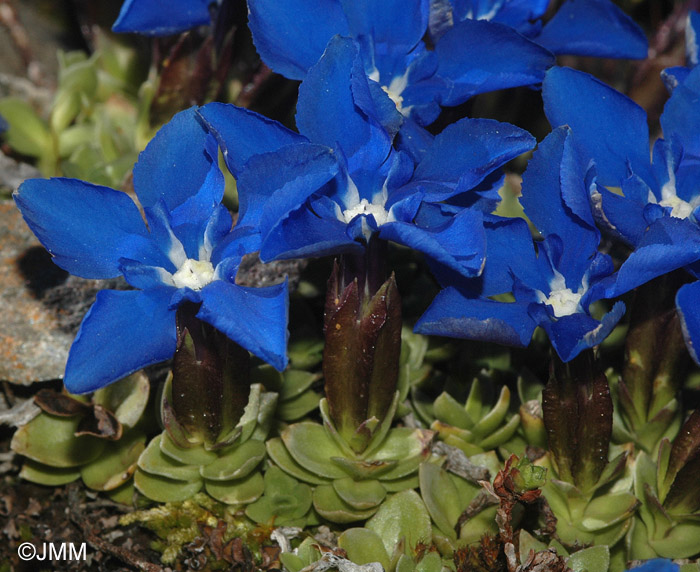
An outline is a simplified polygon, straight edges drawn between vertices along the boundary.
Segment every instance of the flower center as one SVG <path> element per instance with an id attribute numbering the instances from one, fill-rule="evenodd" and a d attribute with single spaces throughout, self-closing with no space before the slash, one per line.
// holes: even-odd
<path id="1" fill-rule="evenodd" d="M 394 103 L 398 111 L 401 112 L 403 105 L 403 98 L 400 93 L 392 90 L 391 87 L 381 86 L 383 91 L 385 92 Z"/>
<path id="2" fill-rule="evenodd" d="M 382 205 L 369 203 L 366 199 L 361 199 L 361 201 L 356 205 L 342 212 L 343 219 L 346 223 L 350 223 L 353 219 L 359 215 L 372 215 L 374 218 L 377 225 L 381 225 L 388 221 L 389 214 Z"/>
<path id="3" fill-rule="evenodd" d="M 212 264 L 208 261 L 203 261 L 191 259 L 187 259 L 172 277 L 175 287 L 179 288 L 186 287 L 196 291 L 200 290 L 213 281 L 215 272 Z"/>
<path id="4" fill-rule="evenodd" d="M 562 289 L 554 290 L 550 293 L 549 297 L 544 300 L 544 303 L 550 306 L 554 312 L 554 316 L 558 318 L 579 312 L 580 302 L 583 292 L 579 293 L 575 293 L 569 288 L 564 288 Z"/>
<path id="5" fill-rule="evenodd" d="M 678 197 L 674 194 L 665 198 L 659 202 L 660 206 L 672 208 L 670 215 L 675 218 L 686 219 L 692 214 L 696 206 Z"/>

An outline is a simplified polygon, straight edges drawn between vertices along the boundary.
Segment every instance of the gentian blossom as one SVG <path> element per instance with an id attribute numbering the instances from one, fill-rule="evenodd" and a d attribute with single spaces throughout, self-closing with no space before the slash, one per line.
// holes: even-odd
<path id="1" fill-rule="evenodd" d="M 655 558 L 647 561 L 641 565 L 629 570 L 629 572 L 679 572 L 680 566 L 669 559 L 661 558 Z"/>
<path id="2" fill-rule="evenodd" d="M 350 39 L 337 37 L 331 41 L 322 59 L 312 67 L 300 88 L 297 110 L 298 134 L 252 112 L 229 105 L 213 103 L 203 107 L 200 112 L 218 138 L 231 172 L 237 177 L 240 205 L 238 227 L 258 229 L 261 260 L 340 254 L 361 254 L 372 236 L 409 246 L 465 276 L 479 275 L 483 264 L 483 240 L 482 213 L 476 208 L 456 208 L 453 216 L 436 218 L 427 205 L 471 190 L 502 164 L 534 146 L 534 139 L 520 128 L 490 120 L 465 119 L 449 127 L 432 140 L 422 160 L 416 165 L 410 156 L 392 147 L 393 134 L 385 129 L 381 117 L 397 113 L 386 93 L 381 100 L 370 97 L 372 86 L 363 72 L 358 46 Z"/>
<path id="3" fill-rule="evenodd" d="M 570 124 L 577 147 L 595 163 L 598 180 L 591 193 L 597 219 L 608 231 L 634 248 L 616 276 L 601 284 L 605 297 L 614 297 L 654 278 L 683 267 L 697 277 L 700 257 L 700 189 L 697 183 L 700 178 L 700 108 L 697 104 L 697 95 L 700 91 L 700 68 L 696 67 L 674 89 L 661 117 L 664 137 L 654 143 L 651 164 L 649 160 L 649 140 L 645 112 L 628 98 L 586 74 L 565 68 L 549 70 L 543 86 L 545 111 L 552 125 Z M 698 361 L 697 347 L 700 342 L 700 318 L 697 301 L 700 296 L 700 286 L 697 282 L 681 287 L 677 297 L 689 350 L 694 359 Z M 574 96 L 579 104 L 574 111 L 568 104 Z M 621 194 L 613 192 L 606 187 L 621 189 Z"/>
<path id="4" fill-rule="evenodd" d="M 197 120 L 195 108 L 177 114 L 154 138 L 140 156 L 133 173 L 134 188 L 145 216 L 146 224 L 137 206 L 126 193 L 72 179 L 28 180 L 21 185 L 14 198 L 27 223 L 52 256 L 57 265 L 71 273 L 85 278 L 102 279 L 123 276 L 133 290 L 102 290 L 83 321 L 69 354 L 63 383 L 72 394 L 95 390 L 146 366 L 171 358 L 176 348 L 176 310 L 185 301 L 201 305 L 196 316 L 229 336 L 232 340 L 281 370 L 286 366 L 286 331 L 288 304 L 286 283 L 264 288 L 248 288 L 234 284 L 240 258 L 249 250 L 249 240 L 241 233 L 231 230 L 232 218 L 221 202 L 224 189 L 224 178 L 218 167 L 216 143 Z"/>
<path id="5" fill-rule="evenodd" d="M 455 281 L 440 293 L 416 325 L 416 332 L 489 341 L 518 346 L 527 346 L 535 328 L 539 325 L 546 331 L 555 350 L 563 361 L 570 361 L 583 350 L 599 344 L 612 330 L 624 312 L 624 305 L 619 301 L 600 321 L 591 316 L 590 305 L 600 299 L 595 285 L 613 272 L 612 259 L 597 251 L 601 236 L 595 225 L 588 200 L 588 188 L 595 175 L 577 155 L 569 128 L 560 128 L 551 133 L 540 145 L 530 161 L 524 176 L 521 202 L 526 214 L 543 235 L 534 251 L 530 229 L 524 219 L 487 216 L 486 221 L 486 265 L 482 276 L 476 279 Z M 496 298 L 511 294 L 515 301 L 505 302 Z"/>
<path id="6" fill-rule="evenodd" d="M 623 13 L 607 0 L 577 0 L 566 3 L 544 30 L 531 22 L 542 16 L 548 2 L 461 1 L 433 0 L 330 0 L 321 5 L 315 0 L 249 0 L 249 22 L 256 47 L 262 58 L 274 71 L 292 79 L 303 79 L 309 69 L 321 56 L 329 40 L 336 34 L 353 38 L 360 44 L 365 73 L 388 93 L 402 114 L 423 125 L 430 124 L 440 112 L 440 106 L 455 106 L 478 94 L 499 89 L 541 83 L 546 69 L 555 63 L 553 53 L 572 53 L 591 56 L 644 58 L 648 46 L 643 32 Z M 425 43 L 428 35 L 432 46 Z"/>

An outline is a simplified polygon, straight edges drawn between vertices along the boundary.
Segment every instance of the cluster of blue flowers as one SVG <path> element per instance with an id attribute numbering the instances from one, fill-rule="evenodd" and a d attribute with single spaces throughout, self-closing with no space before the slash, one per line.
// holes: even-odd
<path id="1" fill-rule="evenodd" d="M 686 66 L 666 69 L 662 75 L 670 94 L 661 118 L 664 137 L 650 144 L 645 112 L 630 99 L 586 73 L 555 65 L 557 55 L 646 58 L 647 46 L 643 32 L 609 0 L 568 0 L 543 24 L 549 0 L 248 0 L 250 29 L 261 58 L 273 71 L 300 82 L 295 131 L 252 111 L 220 102 L 181 112 L 162 128 L 140 156 L 132 177 L 138 205 L 125 193 L 72 179 L 26 180 L 14 197 L 25 219 L 60 267 L 86 279 L 123 276 L 133 290 L 101 292 L 83 322 L 69 355 L 64 382 L 73 394 L 95 390 L 145 366 L 171 358 L 176 348 L 176 311 L 185 302 L 199 305 L 197 316 L 281 371 L 287 366 L 288 285 L 252 289 L 235 284 L 241 257 L 257 251 L 263 262 L 291 258 L 363 254 L 373 241 L 392 241 L 422 253 L 443 289 L 415 325 L 417 332 L 527 346 L 537 326 L 544 328 L 556 353 L 565 362 L 604 341 L 622 317 L 626 307 L 617 298 L 647 281 L 681 268 L 700 279 L 700 56 L 697 42 L 700 14 L 688 16 Z M 539 145 L 524 129 L 489 119 L 461 119 L 435 134 L 427 129 L 446 107 L 460 105 L 477 94 L 517 86 L 541 86 L 545 112 L 553 130 Z M 217 16 L 218 4 L 205 0 L 176 0 L 163 12 L 157 2 L 126 0 L 114 30 L 158 36 L 208 24 Z M 529 221 L 540 234 L 535 241 L 527 220 L 494 215 L 505 163 L 537 147 L 523 176 L 521 204 Z M 700 280 L 680 287 L 676 299 L 689 352 L 700 364 Z M 237 183 L 240 205 L 236 224 L 223 204 L 224 178 L 218 163 L 219 152 Z M 618 269 L 601 247 L 603 234 L 632 252 Z"/>
<path id="2" fill-rule="evenodd" d="M 608 0 L 569 0 L 544 26 L 541 21 L 549 2 L 450 0 L 375 1 L 249 0 L 249 22 L 260 56 L 274 71 L 301 81 L 294 132 L 256 113 L 228 104 L 214 103 L 179 113 L 146 148 L 134 169 L 134 187 L 144 215 L 124 193 L 69 179 L 25 181 L 15 198 L 26 220 L 60 267 L 85 278 L 124 277 L 136 290 L 102 292 L 85 319 L 71 351 L 65 375 L 66 386 L 73 392 L 91 391 L 144 366 L 169 358 L 175 349 L 175 310 L 185 300 L 201 304 L 198 316 L 279 369 L 286 367 L 287 286 L 255 289 L 235 285 L 237 266 L 244 254 L 258 250 L 262 260 L 361 253 L 371 240 L 393 241 L 423 253 L 444 289 L 416 325 L 416 331 L 527 346 L 536 326 L 543 326 L 562 361 L 602 342 L 625 312 L 621 301 L 595 319 L 590 306 L 603 298 L 611 299 L 659 275 L 683 266 L 696 276 L 700 251 L 698 171 L 700 156 L 696 27 L 700 18 L 693 13 L 688 26 L 688 67 L 667 69 L 663 76 L 672 93 L 661 119 L 665 137 L 655 143 L 651 164 L 645 113 L 629 99 L 585 73 L 555 66 L 555 54 L 639 58 L 646 56 L 646 39 L 637 26 Z M 521 201 L 526 215 L 542 235 L 534 244 L 526 220 L 492 215 L 503 180 L 499 169 L 511 159 L 535 147 L 535 139 L 521 128 L 487 119 L 462 119 L 433 136 L 426 128 L 445 106 L 454 106 L 479 93 L 507 87 L 540 84 L 552 133 L 538 146 L 524 175 Z M 208 23 L 218 9 L 208 1 L 181 0 L 164 14 L 151 1 L 127 0 L 114 29 L 161 36 Z M 700 318 L 694 308 L 700 282 L 683 287 L 677 296 L 691 353 L 700 334 Z M 221 202 L 224 182 L 216 160 L 219 148 L 237 182 L 240 205 L 236 227 Z M 601 227 L 635 250 L 617 272 L 610 257 L 600 252 Z"/>

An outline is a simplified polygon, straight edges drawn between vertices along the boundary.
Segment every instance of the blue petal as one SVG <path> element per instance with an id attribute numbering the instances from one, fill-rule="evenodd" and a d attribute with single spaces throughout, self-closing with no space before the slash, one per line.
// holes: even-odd
<path id="1" fill-rule="evenodd" d="M 243 287 L 220 280 L 216 280 L 201 290 L 202 306 L 196 316 L 221 331 L 244 348 L 281 371 L 285 369 L 287 362 L 286 350 L 288 335 L 287 327 L 288 319 L 288 294 L 287 281 L 281 284 L 263 288 L 253 288 Z"/>
<path id="2" fill-rule="evenodd" d="M 661 118 L 661 123 L 666 139 L 670 139 L 672 136 L 682 144 L 684 152 L 688 154 L 700 155 L 700 138 L 698 134 L 700 130 L 700 110 L 697 102 L 700 97 L 700 67 L 696 67 L 690 73 L 684 82 L 675 89 L 666 103 Z"/>
<path id="3" fill-rule="evenodd" d="M 700 364 L 699 350 L 700 346 L 700 281 L 683 285 L 679 290 L 676 296 L 676 303 L 679 313 L 683 334 L 690 354 L 695 362 Z"/>
<path id="4" fill-rule="evenodd" d="M 371 37 L 377 54 L 382 54 L 393 51 L 406 53 L 419 43 L 426 31 L 428 23 L 429 0 L 341 0 L 348 21 L 350 34 L 355 37 L 365 36 Z"/>
<path id="5" fill-rule="evenodd" d="M 207 149 L 207 141 L 208 135 L 201 123 L 197 119 L 196 108 L 191 108 L 175 115 L 170 122 L 162 127 L 140 155 L 133 171 L 134 189 L 143 207 L 150 207 L 162 198 L 170 211 L 181 204 L 200 189 L 212 166 L 213 159 Z"/>
<path id="6" fill-rule="evenodd" d="M 431 146 L 434 139 L 433 135 L 411 118 L 406 118 L 403 123 L 396 139 L 396 148 L 409 154 L 415 163 L 419 163 L 427 154 Z"/>
<path id="7" fill-rule="evenodd" d="M 646 36 L 630 17 L 608 0 L 570 0 L 563 4 L 535 39 L 535 41 L 556 54 L 567 54 L 598 57 L 643 59 L 647 57 L 648 45 Z"/>
<path id="8" fill-rule="evenodd" d="M 257 227 L 260 223 L 264 212 L 269 225 L 273 226 L 290 211 L 295 209 L 314 193 L 335 177 L 339 169 L 338 159 L 329 148 L 319 145 L 303 143 L 282 147 L 279 151 L 252 156 L 238 180 L 239 204 L 239 220 L 237 224 Z M 265 227 L 264 233 L 269 232 L 270 228 Z"/>
<path id="9" fill-rule="evenodd" d="M 298 130 L 313 142 L 337 149 L 341 149 L 348 159 L 348 169 L 353 172 L 360 165 L 367 169 L 381 165 L 389 153 L 392 139 L 375 118 L 368 116 L 356 105 L 353 90 L 368 89 L 363 65 L 359 57 L 357 44 L 346 38 L 335 37 L 330 42 L 321 60 L 311 68 L 299 90 L 296 119 Z"/>
<path id="10" fill-rule="evenodd" d="M 255 155 L 275 151 L 284 146 L 307 141 L 304 137 L 286 128 L 279 123 L 254 112 L 230 104 L 218 103 L 210 103 L 199 109 L 198 113 L 203 119 L 206 125 L 214 134 L 221 148 L 224 158 L 229 169 L 234 176 L 238 177 L 248 160 Z"/>
<path id="11" fill-rule="evenodd" d="M 604 185 L 617 186 L 628 176 L 628 165 L 649 184 L 653 184 L 653 176 L 650 171 L 648 129 L 644 110 L 628 98 L 588 74 L 570 69 L 557 67 L 549 70 L 543 83 L 543 96 L 546 115 L 552 127 L 567 125 L 572 129 L 575 140 L 583 149 L 585 156 L 594 159 L 599 182 Z"/>
<path id="12" fill-rule="evenodd" d="M 288 214 L 267 234 L 261 247 L 260 258 L 266 262 L 277 259 L 301 258 L 306 257 L 317 257 L 347 253 L 361 254 L 365 248 L 359 243 L 355 241 L 348 233 L 348 225 L 334 217 L 331 212 L 323 212 L 328 216 L 321 218 L 316 212 L 323 201 L 332 202 L 326 196 L 313 203 L 314 210 L 304 206 Z"/>
<path id="13" fill-rule="evenodd" d="M 439 293 L 428 309 L 418 321 L 414 329 L 418 333 L 486 341 L 515 346 L 527 346 L 531 338 L 536 325 L 528 313 L 526 304 L 496 302 L 488 299 L 474 299 L 466 298 L 453 288 L 446 288 Z"/>
<path id="14" fill-rule="evenodd" d="M 209 24 L 210 20 L 209 5 L 212 0 L 125 0 L 117 20 L 111 30 L 118 33 L 138 33 L 151 36 L 159 36 L 175 34 L 197 26 Z"/>
<path id="15" fill-rule="evenodd" d="M 585 314 L 579 313 L 564 316 L 553 320 L 548 317 L 544 308 L 540 305 L 534 317 L 546 331 L 555 350 L 563 362 L 569 362 L 582 351 L 593 347 L 599 344 L 610 334 L 625 312 L 625 304 L 618 301 L 613 307 L 611 311 L 604 315 L 600 322 Z"/>
<path id="16" fill-rule="evenodd" d="M 442 95 L 441 104 L 450 106 L 460 104 L 474 95 L 499 89 L 540 83 L 544 77 L 544 71 L 555 63 L 554 56 L 547 50 L 525 38 L 509 27 L 492 22 L 478 20 L 464 20 L 445 33 L 436 44 L 435 51 L 439 60 L 437 75 L 451 82 L 451 88 Z"/>
<path id="17" fill-rule="evenodd" d="M 450 268 L 466 277 L 473 277 L 478 275 L 483 271 L 485 250 L 486 249 L 482 214 L 478 211 L 470 209 L 462 209 L 459 213 L 449 219 L 447 223 L 437 227 L 423 228 L 411 223 L 401 222 L 389 222 L 380 227 L 379 236 L 386 240 L 392 240 L 422 253 L 436 262 Z"/>
<path id="18" fill-rule="evenodd" d="M 144 263 L 159 265 L 168 262 L 149 236 L 138 209 L 128 195 L 115 190 L 72 179 L 57 178 L 48 180 L 32 179 L 25 181 L 14 195 L 16 203 L 27 223 L 40 241 L 53 256 L 56 264 L 71 273 L 86 278 L 110 278 L 120 275 L 119 260 L 124 257 L 134 259 Z"/>
<path id="19" fill-rule="evenodd" d="M 640 203 L 632 199 L 611 192 L 598 184 L 591 196 L 596 220 L 600 226 L 613 234 L 619 239 L 630 245 L 636 245 L 641 239 L 648 225 L 644 217 L 644 203 Z M 623 180 L 623 192 L 627 194 L 626 182 L 639 181 L 648 191 L 648 187 L 641 179 Z"/>
<path id="20" fill-rule="evenodd" d="M 421 181 L 445 183 L 446 187 L 442 192 L 436 187 L 432 192 L 428 191 L 428 200 L 443 200 L 472 188 L 481 182 L 486 176 L 512 159 L 534 147 L 537 141 L 527 132 L 509 124 L 489 119 L 475 119 L 465 118 L 445 128 L 433 141 L 415 171 L 414 181 Z"/>
<path id="21" fill-rule="evenodd" d="M 608 290 L 606 297 L 610 298 L 618 296 L 652 279 L 694 262 L 700 259 L 700 227 L 687 219 L 680 219 L 668 216 L 664 216 L 651 224 L 641 241 L 620 268 L 614 288 Z"/>
<path id="22" fill-rule="evenodd" d="M 578 284 L 588 265 L 588 260 L 597 250 L 600 236 L 594 224 L 585 183 L 585 169 L 576 155 L 571 142 L 571 132 L 566 126 L 555 130 L 541 143 L 531 159 L 523 176 L 522 194 L 520 201 L 524 208 L 525 213 L 545 237 L 555 233 L 565 241 L 565 247 L 557 268 L 564 276 Z"/>
<path id="23" fill-rule="evenodd" d="M 96 301 L 83 320 L 68 357 L 64 380 L 65 388 L 71 393 L 83 393 L 95 390 L 147 366 L 169 359 L 174 354 L 176 343 L 175 310 L 168 308 L 168 300 L 171 293 L 170 288 L 145 291 L 118 291 L 104 290 L 98 293 Z"/>
<path id="24" fill-rule="evenodd" d="M 679 572 L 680 566 L 674 563 L 669 559 L 656 558 L 647 561 L 640 566 L 633 568 L 634 572 Z"/>
<path id="25" fill-rule="evenodd" d="M 308 69 L 320 59 L 329 40 L 336 35 L 348 35 L 348 26 L 340 2 L 336 0 L 326 0 L 322 2 L 318 0 L 248 0 L 249 24 L 257 51 L 265 63 L 274 71 L 288 78 L 300 80 L 304 78 Z"/>

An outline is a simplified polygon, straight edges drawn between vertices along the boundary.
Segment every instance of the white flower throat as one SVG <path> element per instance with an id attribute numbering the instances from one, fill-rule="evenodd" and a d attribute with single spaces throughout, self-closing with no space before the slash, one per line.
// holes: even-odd
<path id="1" fill-rule="evenodd" d="M 383 225 L 389 218 L 389 214 L 386 210 L 383 205 L 371 203 L 366 199 L 363 198 L 354 206 L 343 211 L 342 213 L 343 219 L 346 223 L 350 223 L 353 219 L 359 215 L 372 215 L 374 218 L 377 225 Z"/>
<path id="2" fill-rule="evenodd" d="M 200 290 L 213 281 L 215 276 L 215 270 L 212 264 L 207 260 L 197 260 L 188 258 L 172 276 L 172 280 L 175 287 L 180 288 L 186 287 L 196 291 Z"/>
<path id="3" fill-rule="evenodd" d="M 573 292 L 570 288 L 566 287 L 565 280 L 563 275 L 555 271 L 555 275 L 550 284 L 550 294 L 547 298 L 542 292 L 538 292 L 538 296 L 541 302 L 551 307 L 555 317 L 559 318 L 577 313 L 581 311 L 580 301 L 587 289 L 585 282 L 577 292 Z"/>

